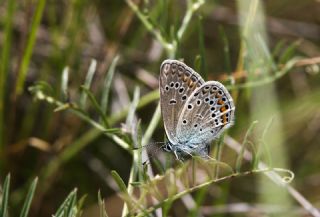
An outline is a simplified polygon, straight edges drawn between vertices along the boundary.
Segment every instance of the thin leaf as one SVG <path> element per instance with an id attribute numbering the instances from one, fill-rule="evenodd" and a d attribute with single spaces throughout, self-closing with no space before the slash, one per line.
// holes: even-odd
<path id="1" fill-rule="evenodd" d="M 101 108 L 102 110 L 104 115 L 108 114 L 107 113 L 107 109 L 109 98 L 109 94 L 111 86 L 111 85 L 115 71 L 115 69 L 119 59 L 119 56 L 116 56 L 113 60 L 110 66 L 104 82 L 104 84 L 101 101 Z"/>
<path id="2" fill-rule="evenodd" d="M 69 75 L 69 71 L 68 67 L 65 67 L 63 70 L 61 80 L 61 99 L 64 101 L 68 101 L 69 96 L 68 95 L 68 85 Z"/>
<path id="3" fill-rule="evenodd" d="M 93 77 L 96 71 L 97 61 L 94 59 L 92 59 L 92 60 L 87 73 L 84 85 L 82 86 L 86 89 L 89 90 L 93 79 Z M 85 109 L 87 97 L 87 93 L 83 91 L 80 97 L 80 103 L 79 101 L 80 108 Z"/>
<path id="4" fill-rule="evenodd" d="M 280 56 L 279 61 L 280 63 L 284 64 L 292 58 L 295 52 L 295 49 L 301 44 L 301 40 L 298 40 L 294 42 L 283 52 L 284 53 Z"/>
<path id="5" fill-rule="evenodd" d="M 30 207 L 33 199 L 37 184 L 38 180 L 38 178 L 35 178 L 30 187 L 27 194 L 23 207 L 20 214 L 20 217 L 27 217 L 29 212 Z"/>
<path id="6" fill-rule="evenodd" d="M 282 50 L 284 46 L 286 41 L 283 39 L 279 41 L 274 48 L 272 52 L 273 59 L 274 58 L 276 58 L 279 54 L 281 50 Z"/>
<path id="7" fill-rule="evenodd" d="M 129 108 L 129 109 L 126 121 L 126 127 L 131 130 L 135 128 L 134 125 L 135 125 L 137 121 L 136 122 L 135 112 L 137 108 L 139 101 L 140 95 L 140 91 L 139 87 L 136 87 L 134 91 L 133 101 L 132 102 Z"/>
<path id="8" fill-rule="evenodd" d="M 93 105 L 94 107 L 98 112 L 102 120 L 105 127 L 108 127 L 109 126 L 106 115 L 104 113 L 102 109 L 99 105 L 98 102 L 97 102 L 95 97 L 89 89 L 86 88 L 88 87 L 82 86 L 81 85 L 81 89 L 82 89 L 84 94 L 89 97 L 89 99 Z"/>
<path id="9" fill-rule="evenodd" d="M 123 193 L 127 193 L 127 188 L 124 182 L 118 173 L 114 170 L 112 170 L 111 173 L 119 188 Z"/>
<path id="10" fill-rule="evenodd" d="M 60 217 L 65 216 L 66 212 L 66 210 L 69 206 L 69 205 L 73 200 L 75 196 L 76 198 L 76 195 L 77 189 L 74 189 L 73 191 L 69 193 L 69 194 L 64 201 L 60 206 L 56 212 L 53 216 L 56 217 Z"/>
<path id="11" fill-rule="evenodd" d="M 3 187 L 2 196 L 2 200 L 0 208 L 0 217 L 6 217 L 7 215 L 8 200 L 9 196 L 10 184 L 10 178 L 11 178 L 10 174 L 8 174 L 5 179 Z"/>

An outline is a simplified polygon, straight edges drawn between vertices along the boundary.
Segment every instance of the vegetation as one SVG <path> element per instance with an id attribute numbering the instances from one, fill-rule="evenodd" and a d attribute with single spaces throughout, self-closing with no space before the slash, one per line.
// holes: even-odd
<path id="1" fill-rule="evenodd" d="M 320 124 L 319 27 L 315 1 L 207 1 L 203 0 L 149 1 L 86 1 L 82 0 L 64 1 L 24 1 L 0 1 L 0 180 L 1 184 L 0 217 L 11 216 L 101 216 L 261 216 L 320 216 L 318 150 Z M 159 67 L 162 61 L 169 58 L 181 59 L 198 71 L 207 80 L 219 80 L 229 89 L 235 101 L 236 109 L 236 124 L 212 145 L 211 160 L 205 160 L 196 156 L 184 162 L 176 161 L 174 155 L 160 151 L 158 142 L 166 140 L 161 118 L 158 84 Z"/>

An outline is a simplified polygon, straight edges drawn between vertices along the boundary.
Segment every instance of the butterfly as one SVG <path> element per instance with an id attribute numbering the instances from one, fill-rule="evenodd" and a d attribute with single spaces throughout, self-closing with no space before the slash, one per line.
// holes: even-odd
<path id="1" fill-rule="evenodd" d="M 161 65 L 159 83 L 161 111 L 165 130 L 168 140 L 162 147 L 163 151 L 172 152 L 178 160 L 182 160 L 188 156 L 198 155 L 204 158 L 209 158 L 210 145 L 213 140 L 219 137 L 223 131 L 233 125 L 234 119 L 235 108 L 233 100 L 231 96 L 223 84 L 216 81 L 209 81 L 205 82 L 201 76 L 191 68 L 184 63 L 177 60 L 169 60 L 164 61 Z"/>

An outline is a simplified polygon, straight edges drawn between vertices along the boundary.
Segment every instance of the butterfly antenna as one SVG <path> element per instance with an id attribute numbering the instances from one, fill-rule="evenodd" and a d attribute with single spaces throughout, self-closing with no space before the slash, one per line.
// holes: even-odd
<path id="1" fill-rule="evenodd" d="M 162 145 L 153 151 L 149 157 L 148 155 L 148 159 L 143 162 L 142 165 L 147 165 L 151 164 L 151 161 L 150 160 L 157 154 L 159 150 L 161 150 L 166 143 L 164 142 L 156 142 L 154 143 L 148 144 L 144 146 L 142 147 L 144 147 L 156 144 L 162 144 L 160 143 L 164 144 Z"/>
<path id="2" fill-rule="evenodd" d="M 152 145 L 161 144 L 165 144 L 165 142 L 152 142 L 154 143 L 149 143 L 143 146 L 139 147 L 135 147 L 131 150 L 137 150 L 148 147 Z"/>

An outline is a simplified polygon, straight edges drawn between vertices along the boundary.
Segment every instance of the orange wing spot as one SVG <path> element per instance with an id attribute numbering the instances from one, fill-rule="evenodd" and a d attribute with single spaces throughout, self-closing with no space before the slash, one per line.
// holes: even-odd
<path id="1" fill-rule="evenodd" d="M 227 119 L 226 115 L 224 115 L 222 116 L 223 124 L 224 125 L 228 124 L 227 123 Z"/>
<path id="2" fill-rule="evenodd" d="M 186 82 L 190 79 L 185 75 L 184 75 L 183 80 L 185 82 Z"/>
<path id="3" fill-rule="evenodd" d="M 221 97 L 218 101 L 219 106 L 220 105 L 223 105 L 224 103 L 221 99 Z"/>
<path id="4" fill-rule="evenodd" d="M 226 111 L 226 108 L 224 106 L 220 108 L 220 112 L 222 112 Z"/>

